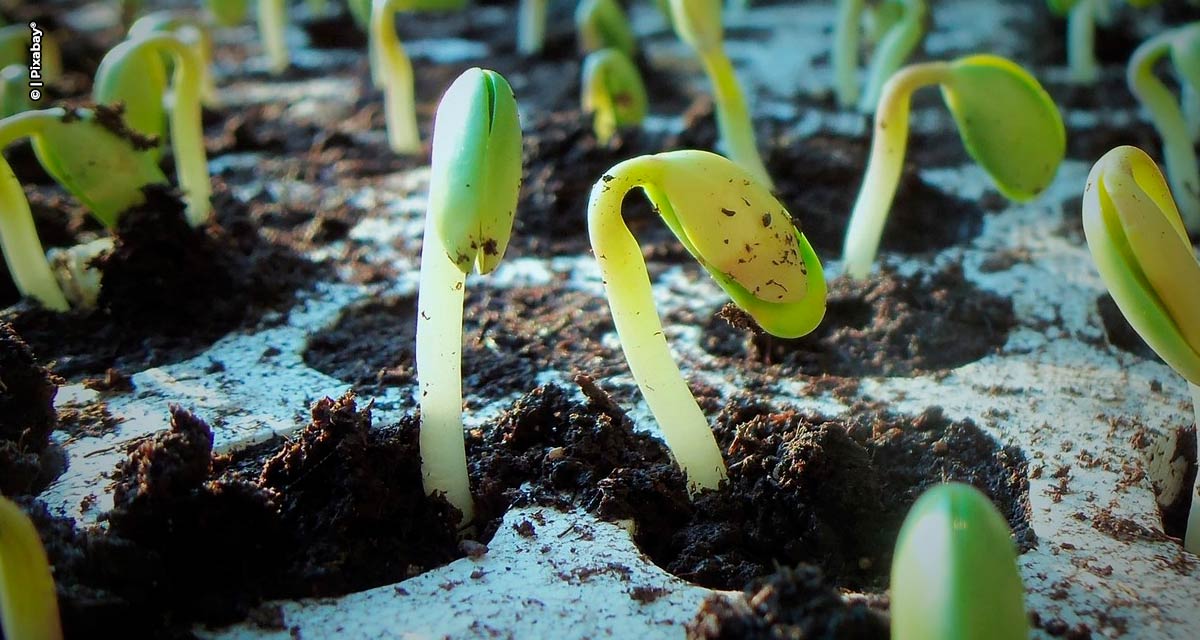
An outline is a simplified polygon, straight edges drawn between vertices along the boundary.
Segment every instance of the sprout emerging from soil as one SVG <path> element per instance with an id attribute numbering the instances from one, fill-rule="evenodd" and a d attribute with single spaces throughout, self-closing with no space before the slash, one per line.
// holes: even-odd
<path id="1" fill-rule="evenodd" d="M 30 64 L 30 50 L 33 33 L 27 24 L 15 24 L 0 28 L 0 69 L 17 63 L 24 66 Z M 61 52 L 56 40 L 50 33 L 42 33 L 40 38 L 41 54 L 41 80 L 48 83 L 56 81 L 62 74 Z M 30 76 L 26 75 L 26 82 L 30 81 Z"/>
<path id="2" fill-rule="evenodd" d="M 616 327 L 629 367 L 662 431 L 667 444 L 693 490 L 716 488 L 725 476 L 725 466 L 711 430 L 672 357 L 656 308 L 641 249 L 622 219 L 622 202 L 629 191 L 640 187 L 664 221 L 691 254 L 734 301 L 772 335 L 795 338 L 809 333 L 820 323 L 825 311 L 826 286 L 820 261 L 802 233 L 795 227 L 789 214 L 767 188 L 742 167 L 718 155 L 701 151 L 675 151 L 630 159 L 612 168 L 591 190 L 588 215 L 590 241 L 599 264 Z"/>
<path id="3" fill-rule="evenodd" d="M 1137 147 L 1123 146 L 1106 153 L 1094 166 L 1089 176 L 1083 200 L 1083 219 L 1086 238 L 1098 270 L 1114 300 L 1130 324 L 1154 351 L 1189 383 L 1198 426 L 1200 422 L 1200 268 L 1167 182 L 1151 158 Z M 1184 547 L 1195 554 L 1200 549 L 1200 486 L 1193 489 Z"/>
<path id="4" fill-rule="evenodd" d="M 576 8 L 575 17 L 578 43 L 581 51 L 589 53 L 608 48 L 616 49 L 631 59 L 636 55 L 636 40 L 625 12 L 615 0 L 582 0 Z"/>
<path id="5" fill-rule="evenodd" d="M 911 65 L 900 70 L 885 85 L 874 121 L 874 136 L 866 174 L 851 216 L 843 251 L 844 273 L 854 278 L 866 278 L 874 261 L 903 166 L 907 140 L 911 93 L 925 86 L 940 85 L 945 103 L 954 117 L 967 152 L 989 174 L 998 190 L 1013 201 L 1028 201 L 1050 184 L 1065 153 L 1065 131 L 1060 112 L 1040 84 L 1026 70 L 1006 59 L 990 55 L 975 55 L 948 62 L 931 62 Z"/>
<path id="6" fill-rule="evenodd" d="M 5 638 L 22 639 L 55 640 L 62 637 L 55 585 L 46 553 L 33 523 L 17 505 L 6 497 L 0 496 L 0 627 Z"/>
<path id="7" fill-rule="evenodd" d="M 732 64 L 724 51 L 720 0 L 670 0 L 673 25 L 678 36 L 697 52 L 713 85 L 717 122 L 724 153 L 751 174 L 755 180 L 770 189 L 773 184 L 757 150 L 754 131 L 746 101 L 737 80 Z"/>
<path id="8" fill-rule="evenodd" d="M 0 150 L 19 139 L 28 137 L 41 164 L 52 177 L 87 206 L 95 217 L 108 227 L 114 226 L 120 213 L 145 201 L 142 190 L 146 185 L 168 183 L 151 156 L 125 137 L 117 135 L 97 122 L 94 113 L 89 111 L 70 112 L 57 108 L 48 110 L 28 111 L 0 120 Z M 39 301 L 44 306 L 55 311 L 66 311 L 69 305 L 48 263 L 34 225 L 33 217 L 21 186 L 8 163 L 0 159 L 0 246 L 18 291 Z"/>
<path id="9" fill-rule="evenodd" d="M 602 145 L 607 145 L 619 127 L 639 126 L 647 113 L 647 93 L 640 74 L 632 61 L 620 51 L 615 49 L 605 49 L 588 55 L 583 64 L 582 107 L 584 112 L 593 114 L 593 127 L 598 142 Z"/>
<path id="10" fill-rule="evenodd" d="M 520 0 L 518 14 L 517 47 L 518 52 L 527 56 L 535 55 L 541 52 L 544 44 L 546 29 L 548 5 L 549 0 Z"/>
<path id="11" fill-rule="evenodd" d="M 899 640 L 1022 640 L 1028 637 L 1029 627 L 1024 606 L 1024 589 L 1018 569 L 1016 552 L 1007 522 L 987 497 L 972 486 L 960 483 L 947 483 L 931 488 L 920 497 L 909 512 L 899 534 L 891 572 L 891 639 Z"/>
<path id="12" fill-rule="evenodd" d="M 450 87 L 439 105 L 435 120 L 429 198 L 421 261 L 416 342 L 416 361 L 421 414 L 420 445 L 425 492 L 444 493 L 448 501 L 463 513 L 464 523 L 472 521 L 474 511 L 467 472 L 462 417 L 461 355 L 465 278 L 474 268 L 482 275 L 494 270 L 505 252 L 513 223 L 521 177 L 522 139 L 515 98 L 506 79 L 492 71 L 473 68 L 463 73 Z"/>
<path id="13" fill-rule="evenodd" d="M 272 73 L 280 73 L 290 65 L 290 54 L 287 47 L 285 36 L 287 21 L 286 8 L 284 0 L 257 0 L 257 17 L 260 40 L 268 60 L 268 66 Z M 249 0 L 205 0 L 205 7 L 219 26 L 234 26 L 244 21 L 247 13 Z"/>
<path id="14" fill-rule="evenodd" d="M 411 62 L 399 40 L 395 27 L 395 13 L 402 10 L 456 9 L 465 6 L 465 0 L 372 0 L 368 42 L 370 62 L 373 84 L 384 92 L 385 118 L 390 148 L 397 154 L 414 154 L 422 150 L 416 113 L 413 69 Z"/>
<path id="15" fill-rule="evenodd" d="M 93 89 L 93 99 L 100 104 L 124 104 L 128 123 L 139 133 L 162 137 L 167 88 L 165 56 L 169 56 L 174 66 L 170 88 L 173 93 L 170 112 L 171 145 L 180 186 L 185 193 L 188 222 L 195 227 L 206 222 L 211 212 L 211 187 L 201 121 L 202 61 L 191 44 L 174 34 L 153 31 L 144 36 L 122 42 L 105 55 L 97 71 Z"/>
<path id="16" fill-rule="evenodd" d="M 1200 168 L 1193 145 L 1193 127 L 1189 124 L 1187 113 L 1191 113 L 1194 124 L 1200 117 L 1200 107 L 1197 103 L 1200 90 L 1200 21 L 1175 29 L 1169 30 L 1149 39 L 1137 48 L 1130 59 L 1127 71 L 1127 82 L 1132 92 L 1149 112 L 1153 123 L 1163 141 L 1166 170 L 1175 198 L 1187 227 L 1192 233 L 1200 233 Z M 1182 97 L 1178 102 L 1166 85 L 1154 73 L 1156 62 L 1169 55 L 1182 89 Z"/>
<path id="17" fill-rule="evenodd" d="M 127 39 L 134 40 L 156 33 L 171 33 L 176 35 L 183 41 L 191 45 L 201 62 L 200 69 L 201 98 L 204 104 L 212 106 L 216 104 L 216 91 L 211 72 L 213 61 L 213 46 L 212 37 L 208 27 L 204 22 L 191 15 L 172 11 L 158 11 L 146 15 L 140 18 L 130 27 Z M 168 63 L 172 62 L 170 56 L 164 56 Z"/>
<path id="18" fill-rule="evenodd" d="M 834 86 L 839 105 L 849 108 L 859 101 L 858 108 L 865 113 L 873 112 L 885 83 L 914 51 L 925 33 L 928 14 L 925 0 L 883 0 L 874 8 L 875 30 L 874 36 L 879 42 L 870 64 L 865 88 L 860 101 L 856 75 L 858 65 L 859 27 L 865 7 L 865 0 L 839 0 L 838 16 L 834 34 L 833 66 L 835 77 Z"/>

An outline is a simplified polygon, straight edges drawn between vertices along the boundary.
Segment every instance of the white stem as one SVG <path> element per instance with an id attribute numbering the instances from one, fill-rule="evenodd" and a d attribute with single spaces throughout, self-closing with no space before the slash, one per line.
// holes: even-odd
<path id="1" fill-rule="evenodd" d="M 541 52 L 544 43 L 546 28 L 548 0 L 521 0 L 519 9 L 517 37 L 518 41 L 518 52 L 524 55 L 533 55 Z"/>
<path id="2" fill-rule="evenodd" d="M 1095 57 L 1094 44 L 1095 21 L 1094 16 L 1096 0 L 1079 0 L 1068 15 L 1068 63 L 1071 81 L 1080 84 L 1091 84 L 1096 82 L 1099 76 L 1099 66 Z"/>
<path id="3" fill-rule="evenodd" d="M 286 69 L 289 64 L 290 60 L 285 38 L 286 24 L 286 8 L 283 0 L 258 0 L 258 25 L 263 48 L 268 58 L 270 70 L 274 73 L 280 73 Z"/>
<path id="4" fill-rule="evenodd" d="M 834 87 L 838 103 L 843 108 L 853 107 L 858 99 L 859 93 L 857 81 L 859 38 L 859 25 L 865 0 L 839 0 L 837 21 L 834 28 L 834 46 L 833 53 Z"/>
<path id="5" fill-rule="evenodd" d="M 462 417 L 461 356 L 462 348 L 462 322 L 465 291 L 465 275 L 447 255 L 438 226 L 427 213 L 421 261 L 416 339 L 416 361 L 421 422 L 419 438 L 424 489 L 428 494 L 443 493 L 448 501 L 463 513 L 463 524 L 470 523 L 474 515 L 467 468 Z"/>
<path id="6" fill-rule="evenodd" d="M 1191 491 L 1191 500 L 1184 546 L 1186 550 L 1200 556 L 1200 473 L 1199 471 Z M 1200 453 L 1200 386 L 1189 383 L 1189 388 L 1191 393 L 1196 422 L 1198 453 Z M 1197 463 L 1200 464 L 1200 456 Z"/>

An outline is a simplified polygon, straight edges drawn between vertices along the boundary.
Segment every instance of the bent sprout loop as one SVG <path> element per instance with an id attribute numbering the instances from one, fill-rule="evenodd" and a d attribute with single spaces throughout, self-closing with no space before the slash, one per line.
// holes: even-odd
<path id="1" fill-rule="evenodd" d="M 603 145 L 607 145 L 620 127 L 639 126 L 646 116 L 648 102 L 646 89 L 637 68 L 629 58 L 617 49 L 604 49 L 588 55 L 584 60 L 581 103 L 584 113 L 593 115 L 593 129 L 598 142 Z"/>
<path id="2" fill-rule="evenodd" d="M 166 90 L 164 56 L 170 56 L 174 67 L 170 87 L 173 92 L 172 107 L 169 114 L 171 146 L 175 160 L 180 186 L 185 194 L 188 222 L 195 227 L 206 222 L 211 212 L 211 187 L 203 136 L 200 101 L 203 64 L 193 47 L 172 33 L 151 32 L 143 37 L 123 42 L 106 54 L 97 71 L 93 91 L 93 99 L 100 104 L 123 104 L 129 115 L 129 123 L 137 132 L 161 137 Z"/>
<path id="3" fill-rule="evenodd" d="M 820 323 L 825 311 L 826 287 L 819 258 L 778 200 L 745 169 L 723 157 L 703 151 L 676 151 L 626 160 L 612 168 L 592 189 L 588 212 L 589 232 L 626 360 L 676 460 L 687 475 L 692 490 L 716 488 L 725 476 L 725 467 L 713 434 L 671 355 L 656 308 L 640 247 L 622 219 L 622 203 L 629 190 L 641 189 L 673 233 L 725 292 L 767 332 L 783 337 L 797 337 L 809 333 Z"/>
<path id="4" fill-rule="evenodd" d="M 1058 108 L 1036 79 L 1021 67 L 999 56 L 973 55 L 953 61 L 914 64 L 900 70 L 886 84 L 875 116 L 872 146 L 866 173 L 851 215 L 843 251 L 844 273 L 854 278 L 866 278 L 875 259 L 886 220 L 901 176 L 907 143 L 910 100 L 913 92 L 923 87 L 940 85 L 944 101 L 954 118 L 967 153 L 987 172 L 1000 193 L 1015 201 L 1029 201 L 1048 186 L 1065 154 L 1065 130 Z"/>
<path id="5" fill-rule="evenodd" d="M 216 90 L 211 71 L 213 60 L 213 44 L 211 32 L 206 24 L 192 15 L 171 11 L 157 11 L 143 16 L 133 23 L 127 35 L 127 39 L 133 40 L 145 37 L 158 32 L 175 34 L 184 42 L 192 46 L 201 63 L 199 68 L 201 77 L 201 98 L 204 104 L 211 106 L 216 104 Z"/>
<path id="6" fill-rule="evenodd" d="M 895 548 L 890 585 L 891 639 L 898 640 L 1023 640 L 1030 634 L 1024 603 L 1024 590 L 1009 527 L 1003 516 L 984 494 L 970 485 L 946 482 L 927 490 L 911 508 L 901 528 Z"/>
<path id="7" fill-rule="evenodd" d="M 1181 213 L 1188 229 L 1200 235 L 1200 167 L 1193 144 L 1193 127 L 1188 120 L 1190 111 L 1192 119 L 1200 118 L 1200 105 L 1196 105 L 1200 89 L 1200 22 L 1195 22 L 1178 28 L 1169 30 L 1149 39 L 1137 48 L 1131 56 L 1127 70 L 1127 82 L 1131 91 L 1148 111 L 1152 121 L 1162 140 L 1167 175 Z M 1167 85 L 1154 74 L 1155 65 L 1165 57 L 1170 58 L 1182 89 L 1181 99 L 1176 100 Z"/>
<path id="8" fill-rule="evenodd" d="M 1200 422 L 1200 269 L 1181 217 L 1164 178 L 1151 158 L 1136 147 L 1124 146 L 1111 150 L 1097 162 L 1089 176 L 1083 202 L 1083 217 L 1085 236 L 1098 271 L 1114 300 L 1130 324 L 1154 351 L 1189 383 L 1198 426 Z M 1200 500 L 1192 499 L 1184 547 L 1193 553 L 1200 552 Z"/>
<path id="9" fill-rule="evenodd" d="M 463 73 L 447 91 L 438 108 L 435 121 L 428 206 L 421 259 L 416 340 L 416 363 L 421 414 L 420 445 L 424 486 L 427 493 L 444 493 L 448 501 L 462 512 L 466 524 L 473 519 L 473 504 L 468 480 L 463 432 L 461 367 L 462 319 L 466 276 L 474 269 L 484 275 L 495 269 L 505 252 L 513 223 L 521 177 L 522 140 L 515 98 L 505 78 L 492 71 L 473 68 Z"/>

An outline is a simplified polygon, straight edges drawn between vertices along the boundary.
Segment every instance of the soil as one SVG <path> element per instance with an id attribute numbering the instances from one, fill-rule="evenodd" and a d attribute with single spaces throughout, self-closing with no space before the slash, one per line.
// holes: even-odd
<path id="1" fill-rule="evenodd" d="M 29 347 L 13 329 L 11 325 L 0 323 L 0 493 L 6 496 L 35 495 L 48 485 L 63 467 L 62 453 L 49 445 L 50 434 L 58 423 L 54 402 L 60 380 L 38 362 Z"/>

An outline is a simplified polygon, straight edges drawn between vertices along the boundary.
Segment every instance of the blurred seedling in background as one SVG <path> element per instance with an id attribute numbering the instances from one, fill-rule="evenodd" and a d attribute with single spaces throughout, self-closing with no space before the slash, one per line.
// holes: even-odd
<path id="1" fill-rule="evenodd" d="M 285 0 L 257 0 L 257 19 L 261 45 L 268 60 L 268 67 L 273 74 L 281 73 L 290 65 L 290 54 L 286 41 L 287 17 Z M 205 7 L 218 25 L 227 27 L 239 24 L 245 20 L 250 0 L 204 0 Z"/>
<path id="2" fill-rule="evenodd" d="M 865 0 L 839 0 L 837 21 L 834 30 L 833 64 L 835 93 L 840 106 L 847 109 L 856 105 L 863 113 L 873 113 L 885 83 L 908 59 L 920 43 L 927 28 L 928 10 L 924 0 L 883 0 L 869 6 Z M 871 59 L 863 91 L 860 96 L 857 74 L 859 63 L 860 35 L 864 13 L 870 15 L 872 28 L 868 31 L 877 45 Z"/>
<path id="3" fill-rule="evenodd" d="M 581 0 L 577 6 L 575 16 L 576 33 L 580 51 L 590 53 L 609 48 L 618 50 L 630 59 L 636 56 L 637 46 L 634 34 L 624 11 L 616 0 Z"/>
<path id="4" fill-rule="evenodd" d="M 584 60 L 582 72 L 582 108 L 584 113 L 593 115 L 593 130 L 600 145 L 607 145 L 620 128 L 640 126 L 646 115 L 648 101 L 645 87 L 636 65 L 621 51 L 614 49 L 606 49 L 589 54 Z"/>

